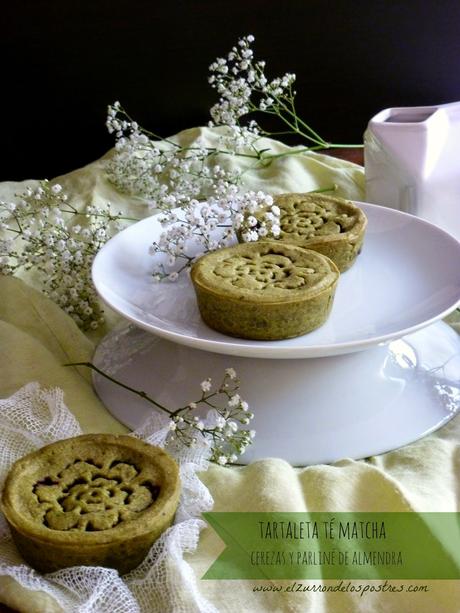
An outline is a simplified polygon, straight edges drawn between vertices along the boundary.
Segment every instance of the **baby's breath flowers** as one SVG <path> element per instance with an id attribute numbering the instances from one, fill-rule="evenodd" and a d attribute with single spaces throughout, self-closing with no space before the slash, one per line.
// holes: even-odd
<path id="1" fill-rule="evenodd" d="M 251 34 L 240 39 L 225 58 L 219 58 L 208 67 L 211 73 L 208 81 L 220 96 L 219 100 L 211 109 L 211 126 L 228 126 L 232 138 L 227 138 L 228 143 L 243 144 L 244 137 L 252 142 L 261 135 L 272 135 L 272 133 L 265 131 L 252 119 L 247 125 L 241 124 L 241 119 L 254 112 L 276 115 L 288 127 L 282 134 L 297 134 L 319 148 L 331 146 L 298 117 L 295 107 L 295 92 L 292 88 L 296 78 L 294 73 L 287 73 L 281 77 L 277 77 L 270 80 L 265 75 L 266 61 L 254 61 L 254 53 L 251 46 L 255 39 Z M 267 151 L 265 157 L 271 157 Z"/>
<path id="2" fill-rule="evenodd" d="M 105 320 L 91 281 L 91 265 L 96 254 L 109 237 L 118 231 L 121 215 L 112 213 L 108 204 L 105 208 L 90 207 L 84 214 L 79 213 L 59 184 L 52 184 L 45 180 L 40 182 L 36 189 L 28 188 L 24 193 L 17 195 L 15 202 L 0 201 L 0 229 L 5 237 L 0 241 L 0 274 L 12 275 L 20 270 L 31 271 L 45 293 L 65 311 L 83 329 L 95 329 Z"/>
<path id="3" fill-rule="evenodd" d="M 244 242 L 253 242 L 260 239 L 273 238 L 278 238 L 280 234 L 280 210 L 278 206 L 273 204 L 273 198 L 269 195 L 263 195 L 258 198 L 250 197 L 248 202 L 246 202 L 234 216 L 233 221 L 235 231 L 239 233 Z M 255 215 L 259 213 L 257 217 Z"/>
<path id="4" fill-rule="evenodd" d="M 230 156 L 238 156 L 254 160 L 254 168 L 263 167 L 280 157 L 302 154 L 306 152 L 337 147 L 354 147 L 363 145 L 336 144 L 327 141 L 297 115 L 295 103 L 296 92 L 293 88 L 296 77 L 292 72 L 270 79 L 265 74 L 266 63 L 262 60 L 255 61 L 252 46 L 255 36 L 249 35 L 241 38 L 226 56 L 218 58 L 211 64 L 209 82 L 219 95 L 219 100 L 210 110 L 210 127 L 219 126 L 222 130 L 217 148 L 194 143 L 190 146 L 179 145 L 173 138 L 163 140 L 157 135 L 143 128 L 131 118 L 118 101 L 108 107 L 107 129 L 116 136 L 115 155 L 106 163 L 107 178 L 122 192 L 149 200 L 152 207 L 165 210 L 184 205 L 188 206 L 193 199 L 202 200 L 212 197 L 228 197 L 235 186 L 244 192 L 244 175 L 236 170 L 224 170 L 224 160 Z M 262 136 L 276 136 L 295 134 L 306 144 L 279 154 L 257 145 Z M 255 112 L 260 120 L 265 115 L 273 116 L 281 122 L 283 131 L 269 132 L 250 116 Z M 217 174 L 213 171 L 215 166 L 219 167 Z"/>
<path id="5" fill-rule="evenodd" d="M 210 453 L 210 460 L 221 465 L 237 462 L 238 458 L 244 453 L 255 437 L 256 432 L 248 427 L 254 415 L 249 409 L 248 403 L 242 399 L 239 393 L 240 382 L 236 372 L 233 368 L 227 368 L 220 384 L 215 386 L 211 378 L 204 379 L 200 384 L 200 393 L 196 399 L 182 407 L 172 410 L 160 404 L 144 392 L 133 388 L 117 380 L 89 362 L 67 364 L 67 366 L 85 366 L 90 368 L 106 379 L 127 390 L 139 396 L 167 415 L 169 419 L 169 435 L 167 439 L 167 446 L 183 445 L 190 448 L 200 445 L 208 446 Z"/>
<path id="6" fill-rule="evenodd" d="M 141 127 L 131 119 L 118 101 L 108 107 L 107 127 L 109 132 L 116 135 L 115 154 L 106 164 L 107 179 L 121 192 L 146 199 L 153 209 L 167 210 L 171 208 L 190 205 L 191 201 L 226 195 L 235 186 L 239 184 L 241 176 L 238 170 L 226 170 L 214 162 L 214 158 L 219 152 L 215 149 L 197 145 L 190 147 L 180 146 L 171 139 L 159 141 L 157 136 Z"/>
<path id="7" fill-rule="evenodd" d="M 279 231 L 279 213 L 266 194 L 246 192 L 244 171 L 226 167 L 225 161 L 235 155 L 254 161 L 252 169 L 267 165 L 277 158 L 325 148 L 349 146 L 328 143 L 298 117 L 295 107 L 294 74 L 290 73 L 269 80 L 265 75 L 265 61 L 255 61 L 252 46 L 255 37 L 250 35 L 240 39 L 225 58 L 219 58 L 211 64 L 209 82 L 219 95 L 219 101 L 211 109 L 211 126 L 218 126 L 220 136 L 217 147 L 209 147 L 198 140 L 187 146 L 178 144 L 173 138 L 161 140 L 157 135 L 139 126 L 118 102 L 108 107 L 107 128 L 116 138 L 115 153 L 106 163 L 106 176 L 122 192 L 146 199 L 152 209 L 162 210 L 164 231 L 150 249 L 151 253 L 162 256 L 154 272 L 154 278 L 175 280 L 201 254 L 226 246 L 235 240 L 235 233 L 244 241 L 278 237 Z M 71 316 L 82 329 L 97 328 L 104 320 L 91 279 L 91 264 L 100 247 L 117 231 L 122 214 L 112 214 L 109 207 L 88 209 L 81 215 L 63 192 L 61 186 L 43 181 L 36 190 L 29 189 L 14 202 L 0 202 L 0 230 L 4 230 L 0 243 L 0 274 L 14 274 L 20 269 L 33 272 L 46 293 Z M 308 144 L 279 154 L 257 145 L 261 137 L 288 133 L 298 135 Z M 273 115 L 283 122 L 284 132 L 267 132 L 248 115 L 255 113 Z M 262 217 L 253 215 L 262 208 L 266 211 Z"/>
<path id="8" fill-rule="evenodd" d="M 295 104 L 296 92 L 293 88 L 297 75 L 287 72 L 283 76 L 270 79 L 265 75 L 266 61 L 255 61 L 252 46 L 255 40 L 252 34 L 239 39 L 238 44 L 234 46 L 225 58 L 221 57 L 209 66 L 210 74 L 208 81 L 220 96 L 219 101 L 210 109 L 211 119 L 209 126 L 227 126 L 228 133 L 224 141 L 227 146 L 236 150 L 246 147 L 254 147 L 258 138 L 264 136 L 297 135 L 307 144 L 281 154 L 272 154 L 269 149 L 259 152 L 260 164 L 265 165 L 276 158 L 300 154 L 310 151 L 334 148 L 362 147 L 362 145 L 339 144 L 326 141 L 298 115 Z M 264 115 L 272 115 L 281 122 L 283 130 L 275 132 L 266 131 L 258 122 L 248 116 L 256 113 L 259 119 Z"/>
<path id="9" fill-rule="evenodd" d="M 160 220 L 164 229 L 159 239 L 150 246 L 151 255 L 162 255 L 164 260 L 155 265 L 153 275 L 156 280 L 166 279 L 176 281 L 180 273 L 191 266 L 201 255 L 229 245 L 235 241 L 235 235 L 239 234 L 244 242 L 256 241 L 260 238 L 277 238 L 280 233 L 280 209 L 273 204 L 273 198 L 261 191 L 257 192 L 249 191 L 240 195 L 233 189 L 230 196 L 209 200 L 203 204 L 193 200 L 187 208 L 162 214 Z M 253 216 L 261 210 L 265 211 L 258 220 Z"/>
<path id="10" fill-rule="evenodd" d="M 164 230 L 150 248 L 150 254 L 163 255 L 154 271 L 154 279 L 176 280 L 182 270 L 187 269 L 201 254 L 227 246 L 235 240 L 235 233 L 245 242 L 266 238 L 276 238 L 279 234 L 279 211 L 262 192 L 245 194 L 244 172 L 225 169 L 225 159 L 229 156 L 240 156 L 254 160 L 253 168 L 265 166 L 276 158 L 301 154 L 308 151 L 348 145 L 339 145 L 328 143 L 298 117 L 295 106 L 294 74 L 290 73 L 269 80 L 265 74 L 265 61 L 255 61 L 252 46 L 255 37 L 250 35 L 241 38 L 225 58 L 219 58 L 211 64 L 209 82 L 219 93 L 220 99 L 210 110 L 211 116 L 210 127 L 220 127 L 219 146 L 211 148 L 196 142 L 189 146 L 181 146 L 172 138 L 161 141 L 157 135 L 139 126 L 117 101 L 108 108 L 107 129 L 116 136 L 115 154 L 106 164 L 107 177 L 120 191 L 147 199 L 153 209 L 160 209 L 163 213 L 161 220 Z M 257 147 L 261 136 L 272 136 L 291 133 L 300 136 L 308 145 L 277 154 L 266 148 Z M 255 112 L 275 116 L 283 123 L 284 132 L 269 133 L 252 119 L 245 123 L 247 116 Z M 264 217 L 255 219 L 254 215 L 263 206 L 266 210 Z"/>
<path id="11" fill-rule="evenodd" d="M 240 383 L 234 368 L 228 368 L 220 385 L 214 389 L 211 378 L 202 381 L 200 385 L 202 393 L 200 398 L 186 406 L 171 413 L 170 428 L 173 434 L 170 438 L 171 443 L 175 440 L 191 448 L 198 443 L 201 437 L 211 448 L 211 461 L 224 465 L 228 463 L 235 463 L 251 443 L 255 435 L 255 430 L 246 429 L 253 417 L 253 413 L 249 411 L 248 403 L 241 398 L 238 392 Z M 206 418 L 202 419 L 197 415 L 192 415 L 201 405 L 210 408 Z"/>

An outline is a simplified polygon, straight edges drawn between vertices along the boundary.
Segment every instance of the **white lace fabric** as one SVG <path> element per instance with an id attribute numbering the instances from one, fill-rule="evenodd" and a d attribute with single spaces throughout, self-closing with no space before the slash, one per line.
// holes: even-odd
<path id="1" fill-rule="evenodd" d="M 196 550 L 200 531 L 205 524 L 200 518 L 201 513 L 212 509 L 213 501 L 209 491 L 198 478 L 196 473 L 207 468 L 206 449 L 178 451 L 175 457 L 179 464 L 182 487 L 182 494 L 174 524 L 155 542 L 143 563 L 128 574 L 121 577 L 116 570 L 99 567 L 75 567 L 44 575 L 37 572 L 24 563 L 16 550 L 4 517 L 0 515 L 0 578 L 9 577 L 28 590 L 43 592 L 53 599 L 47 603 L 47 611 L 64 611 L 70 613 L 216 613 L 217 609 L 200 595 L 195 576 L 182 554 Z M 9 469 L 17 459 L 49 443 L 82 434 L 79 424 L 64 403 L 63 392 L 58 389 L 45 390 L 35 383 L 29 383 L 9 398 L 0 401 L 1 420 L 0 425 L 0 480 L 2 487 Z M 168 428 L 162 415 L 152 414 L 151 419 L 133 435 L 155 445 L 164 446 Z M 20 609 L 27 613 L 37 609 L 32 606 L 33 594 L 24 591 L 24 607 Z"/>

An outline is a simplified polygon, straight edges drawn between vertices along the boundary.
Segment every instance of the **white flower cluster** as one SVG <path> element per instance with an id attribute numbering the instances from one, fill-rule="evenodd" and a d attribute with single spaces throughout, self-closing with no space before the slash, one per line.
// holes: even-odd
<path id="1" fill-rule="evenodd" d="M 209 82 L 219 95 L 219 101 L 210 109 L 211 119 L 209 125 L 223 127 L 218 147 L 211 148 L 195 144 L 191 146 L 180 146 L 173 138 L 163 140 L 157 135 L 141 127 L 127 114 L 118 101 L 108 108 L 107 129 L 116 136 L 115 154 L 106 164 L 107 177 L 122 192 L 149 200 L 152 208 L 166 209 L 190 204 L 193 199 L 202 200 L 225 194 L 226 186 L 243 185 L 243 176 L 238 171 L 220 171 L 219 176 L 215 177 L 212 169 L 215 164 L 222 166 L 222 156 L 241 156 L 255 161 L 255 168 L 265 166 L 275 159 L 289 155 L 299 155 L 312 150 L 348 146 L 343 144 L 337 145 L 326 141 L 298 116 L 295 108 L 294 73 L 288 73 L 270 80 L 265 75 L 265 61 L 255 61 L 252 46 L 255 36 L 249 35 L 241 38 L 226 56 L 218 58 L 210 66 Z M 258 149 L 257 140 L 262 136 L 272 136 L 280 134 L 293 134 L 308 142 L 307 145 L 276 154 L 267 149 Z M 252 113 L 267 114 L 278 119 L 284 129 L 280 132 L 270 132 L 263 129 L 253 118 L 244 123 L 242 119 Z"/>
<path id="2" fill-rule="evenodd" d="M 0 274 L 13 275 L 20 269 L 31 271 L 45 293 L 69 314 L 82 329 L 96 329 L 104 320 L 95 290 L 91 281 L 91 265 L 97 252 L 110 236 L 118 230 L 119 215 L 113 215 L 108 205 L 106 209 L 90 209 L 83 215 L 76 210 L 59 184 L 52 185 L 47 181 L 42 181 L 36 189 L 29 188 L 13 202 L 0 201 L 0 229 L 5 237 L 0 242 Z"/>
<path id="3" fill-rule="evenodd" d="M 249 410 L 248 403 L 242 399 L 238 392 L 240 383 L 234 368 L 227 368 L 221 384 L 214 391 L 211 378 L 204 380 L 201 384 L 201 398 L 171 413 L 170 426 L 171 434 L 168 440 L 168 444 L 180 443 L 190 447 L 203 443 L 209 446 L 211 450 L 211 460 L 221 465 L 236 462 L 250 444 L 255 436 L 255 431 L 247 428 L 254 416 Z M 194 413 L 201 407 L 210 409 L 206 417 L 200 417 Z"/>
<path id="4" fill-rule="evenodd" d="M 280 232 L 280 209 L 273 205 L 273 198 L 261 191 L 249 191 L 240 195 L 234 186 L 225 197 L 209 199 L 205 204 L 193 200 L 186 209 L 170 211 L 163 214 L 161 220 L 164 230 L 161 234 L 159 240 L 151 245 L 150 250 L 151 255 L 163 255 L 163 261 L 157 264 L 153 273 L 156 280 L 168 279 L 172 281 L 177 280 L 179 274 L 204 254 L 230 245 L 236 241 L 236 235 L 240 235 L 243 241 L 247 242 L 265 238 L 276 238 Z M 254 218 L 258 214 L 258 219 Z"/>
<path id="5" fill-rule="evenodd" d="M 243 242 L 254 242 L 260 239 L 273 238 L 278 238 L 280 234 L 280 210 L 278 206 L 273 204 L 273 198 L 269 195 L 264 195 L 258 192 L 259 199 L 252 198 L 242 207 L 240 212 L 235 215 L 233 221 L 235 230 L 241 238 Z"/>
<path id="6" fill-rule="evenodd" d="M 229 134 L 223 140 L 228 148 L 234 148 L 236 152 L 241 145 L 249 144 L 258 155 L 259 163 L 266 164 L 281 156 L 272 153 L 268 150 L 257 151 L 255 144 L 259 136 L 273 136 L 279 134 L 293 134 L 308 142 L 308 146 L 303 146 L 280 155 L 300 155 L 308 151 L 344 146 L 327 142 L 303 120 L 298 116 L 295 105 L 296 93 L 293 88 L 296 78 L 295 74 L 289 72 L 269 80 L 265 74 L 266 61 L 255 61 L 251 46 L 255 39 L 251 34 L 240 39 L 225 58 L 219 58 L 209 66 L 211 74 L 208 81 L 220 96 L 218 101 L 211 109 L 211 126 L 227 126 Z M 283 125 L 283 131 L 274 133 L 265 130 L 252 118 L 246 125 L 241 120 L 252 113 L 267 114 L 277 118 Z"/>
<path id="7" fill-rule="evenodd" d="M 107 129 L 116 136 L 115 154 L 106 164 L 107 177 L 121 192 L 146 199 L 152 209 L 168 210 L 175 207 L 188 206 L 191 201 L 228 194 L 228 190 L 240 182 L 240 173 L 235 170 L 228 171 L 215 163 L 215 158 L 220 152 L 215 149 L 203 147 L 196 144 L 192 147 L 183 147 L 171 140 L 166 139 L 160 142 L 155 135 L 143 129 L 130 118 L 119 102 L 115 102 L 108 110 Z"/>
<path id="8" fill-rule="evenodd" d="M 279 115 L 286 109 L 293 110 L 293 100 L 296 93 L 291 90 L 296 77 L 293 73 L 289 73 L 269 81 L 265 75 L 265 61 L 254 61 L 254 53 L 251 46 L 255 39 L 251 34 L 241 38 L 228 54 L 226 58 L 219 58 L 209 66 L 211 74 L 208 80 L 212 87 L 217 90 L 220 97 L 218 102 L 210 109 L 212 120 L 209 125 L 225 125 L 232 129 L 235 141 L 239 144 L 241 138 L 245 141 L 252 136 L 254 138 L 261 134 L 261 130 L 257 123 L 253 120 L 246 126 L 241 125 L 240 121 L 242 117 L 256 111 L 268 112 Z"/>
<path id="9" fill-rule="evenodd" d="M 251 35 L 242 38 L 225 59 L 220 57 L 210 65 L 211 74 L 209 81 L 220 95 L 219 102 L 211 108 L 211 126 L 222 126 L 226 128 L 220 138 L 218 148 L 211 148 L 195 144 L 191 146 L 181 146 L 172 139 L 163 139 L 145 129 L 132 119 L 118 101 L 108 107 L 107 128 L 116 138 L 114 156 L 106 162 L 106 173 L 108 178 L 121 192 L 147 200 L 152 208 L 164 210 L 171 208 L 190 205 L 191 201 L 231 195 L 229 189 L 242 183 L 241 173 L 236 170 L 224 170 L 219 160 L 222 156 L 241 156 L 254 159 L 256 163 L 268 163 L 271 157 L 267 151 L 257 149 L 256 142 L 263 132 L 253 119 L 243 126 L 239 119 L 255 110 L 279 115 L 286 123 L 284 116 L 294 111 L 292 85 L 296 76 L 289 73 L 269 81 L 264 74 L 265 61 L 254 62 L 251 45 L 255 38 Z M 216 165 L 220 168 L 217 174 L 213 171 Z"/>

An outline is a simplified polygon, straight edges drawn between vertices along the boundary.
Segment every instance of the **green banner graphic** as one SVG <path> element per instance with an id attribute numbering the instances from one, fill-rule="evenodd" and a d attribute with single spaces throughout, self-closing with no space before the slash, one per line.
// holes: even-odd
<path id="1" fill-rule="evenodd" d="M 224 541 L 226 548 L 205 574 L 203 579 L 425 579 L 460 579 L 460 513 L 412 513 L 408 512 L 364 513 L 251 513 L 209 512 L 202 515 Z"/>

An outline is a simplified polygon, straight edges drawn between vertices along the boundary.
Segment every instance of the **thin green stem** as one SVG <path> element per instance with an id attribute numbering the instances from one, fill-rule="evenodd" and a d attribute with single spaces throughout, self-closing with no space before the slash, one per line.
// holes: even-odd
<path id="1" fill-rule="evenodd" d="M 272 136 L 276 136 L 289 135 L 298 134 L 297 130 L 290 130 L 280 131 L 270 132 L 263 130 L 260 133 L 264 136 L 270 137 Z"/>
<path id="2" fill-rule="evenodd" d="M 318 151 L 326 149 L 343 148 L 361 148 L 365 145 L 340 144 L 332 143 L 327 143 L 327 146 L 319 145 L 312 147 L 305 147 L 298 149 L 294 151 L 288 151 L 281 153 L 277 154 L 267 155 L 262 158 L 265 160 L 272 160 L 308 152 L 313 151 Z"/>
<path id="3" fill-rule="evenodd" d="M 61 212 L 69 213 L 78 214 L 78 210 L 68 201 L 62 206 L 66 206 L 70 207 L 71 210 L 69 211 L 64 210 L 66 209 L 60 209 L 62 208 L 58 207 Z"/>
<path id="4" fill-rule="evenodd" d="M 207 151 L 209 151 L 208 155 L 221 154 L 226 155 L 230 155 L 234 156 L 236 152 L 232 151 L 223 150 L 215 148 L 207 148 Z M 260 159 L 259 153 L 251 154 L 237 153 L 236 155 L 239 157 L 244 157 L 254 159 Z M 201 150 L 197 147 L 189 147 L 187 148 L 183 148 L 183 150 Z"/>
<path id="5" fill-rule="evenodd" d="M 326 145 L 323 149 L 338 148 L 363 148 L 365 144 L 352 144 L 332 143 L 326 143 Z"/>
<path id="6" fill-rule="evenodd" d="M 336 191 L 338 187 L 337 184 L 333 184 L 332 186 L 324 188 L 320 188 L 313 190 L 311 190 L 307 193 L 313 194 L 314 193 L 320 193 L 332 191 Z"/>
<path id="7" fill-rule="evenodd" d="M 272 112 L 271 113 L 276 115 L 296 133 L 313 142 L 320 143 L 325 143 L 324 139 L 312 128 L 297 115 L 294 102 L 294 97 L 291 92 L 289 100 L 291 107 L 290 109 L 284 102 L 283 99 L 278 96 L 271 94 L 278 104 L 287 113 L 294 119 L 294 126 L 280 111 Z M 310 134 L 310 136 L 298 128 L 300 123 Z M 262 95 L 266 95 L 266 93 L 259 88 L 254 88 L 255 91 Z M 253 110 L 260 110 L 253 104 Z M 268 112 L 267 110 L 262 112 Z"/>
<path id="8" fill-rule="evenodd" d="M 137 222 L 142 220 L 139 218 L 128 217 L 122 216 L 115 216 L 108 219 L 109 222 L 124 221 L 130 221 Z M 100 217 L 107 218 L 108 216 L 107 214 L 101 213 L 100 214 L 90 213 L 91 217 Z M 86 213 L 78 213 L 77 211 L 76 215 L 82 215 L 86 216 Z"/>
<path id="9" fill-rule="evenodd" d="M 24 233 L 19 230 L 12 228 L 8 227 L 7 230 L 7 231 L 12 232 L 18 235 L 22 235 Z"/>
<path id="10" fill-rule="evenodd" d="M 292 90 L 292 83 L 290 83 L 289 86 L 289 100 L 292 112 L 294 113 L 296 126 L 298 129 L 298 125 L 299 119 L 296 112 L 295 105 L 295 97 Z"/>
<path id="11" fill-rule="evenodd" d="M 271 111 L 263 111 L 264 113 L 271 114 L 275 115 L 291 128 L 293 134 L 296 134 L 312 142 L 323 146 L 326 144 L 324 140 L 311 129 L 310 130 L 313 136 L 307 134 L 301 130 L 286 117 L 279 112 Z M 256 106 L 253 110 L 258 110 Z"/>
<path id="12" fill-rule="evenodd" d="M 115 384 L 137 395 L 155 406 L 169 415 L 172 416 L 174 413 L 162 405 L 157 402 L 149 396 L 148 396 L 146 392 L 135 389 L 113 378 L 90 362 L 79 362 L 75 363 L 67 363 L 63 366 L 75 366 L 73 367 L 82 366 L 87 367 L 98 373 L 98 374 Z"/>
<path id="13" fill-rule="evenodd" d="M 20 222 L 20 217 L 14 212 L 13 211 L 12 215 L 18 226 L 20 233 L 23 234 L 23 230 L 22 226 Z"/>
<path id="14" fill-rule="evenodd" d="M 292 110 L 285 104 L 281 98 L 274 96 L 275 99 L 289 115 L 294 118 L 294 120 L 297 125 L 300 123 L 312 136 L 311 140 L 315 140 L 319 142 L 325 143 L 324 139 L 310 126 L 299 117 L 295 111 L 293 98 L 291 101 L 291 105 L 294 110 Z M 299 134 L 306 136 L 301 130 L 297 126 L 297 130 Z M 287 120 L 279 113 L 280 118 L 287 123 Z"/>
<path id="15" fill-rule="evenodd" d="M 169 139 L 165 138 L 162 139 L 160 136 L 150 131 L 143 128 L 140 128 L 142 132 L 143 133 L 153 137 L 158 140 L 162 140 L 176 147 L 180 147 L 180 145 Z M 118 110 L 132 123 L 136 123 L 133 118 L 129 115 L 125 109 L 120 105 L 119 109 Z"/>

